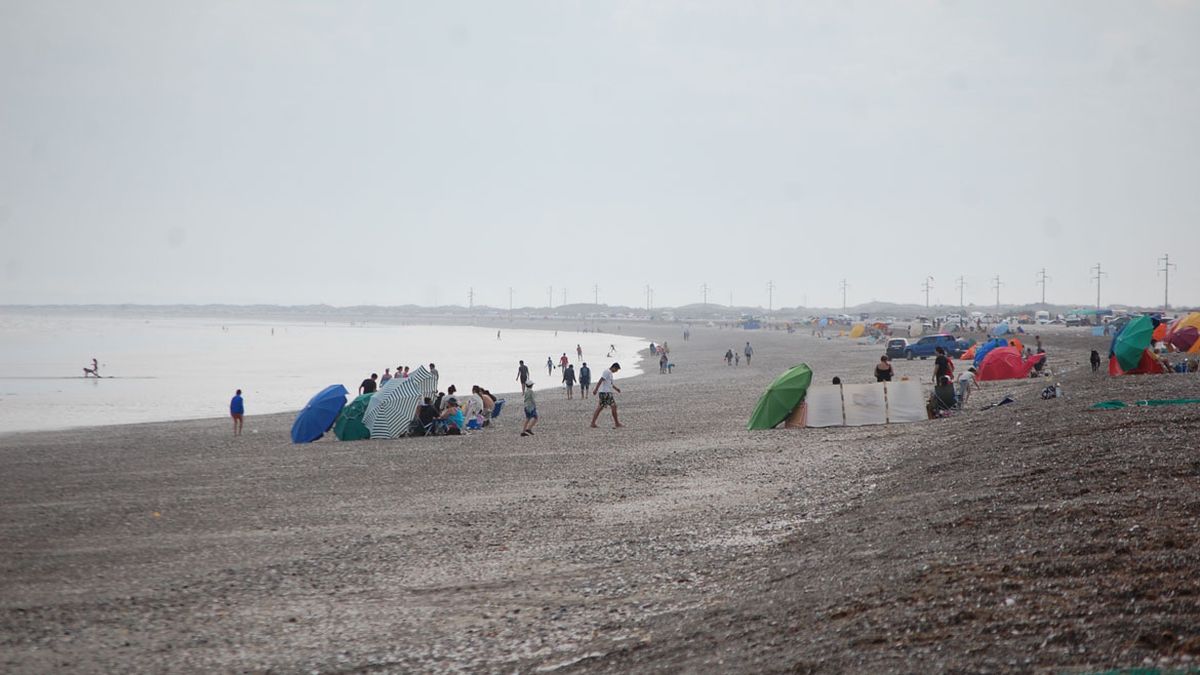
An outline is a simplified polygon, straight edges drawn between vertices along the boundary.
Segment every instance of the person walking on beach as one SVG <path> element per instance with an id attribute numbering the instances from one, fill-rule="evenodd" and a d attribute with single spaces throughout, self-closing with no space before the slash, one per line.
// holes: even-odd
<path id="1" fill-rule="evenodd" d="M 528 367 L 523 360 L 519 360 L 519 365 L 516 379 L 521 383 L 522 391 L 525 390 L 526 383 L 529 378 L 529 371 Z"/>
<path id="2" fill-rule="evenodd" d="M 733 359 L 734 355 L 731 349 L 727 349 L 727 351 L 724 358 L 728 367 L 733 365 Z"/>
<path id="3" fill-rule="evenodd" d="M 949 378 L 952 372 L 952 367 L 943 347 L 938 347 L 934 350 L 937 355 L 935 361 L 935 370 L 933 378 L 935 385 L 942 383 L 942 377 Z"/>
<path id="4" fill-rule="evenodd" d="M 377 386 L 378 374 L 372 373 L 370 377 L 366 379 L 364 379 L 360 385 L 358 393 L 360 395 L 368 393 L 375 393 L 377 390 Z"/>
<path id="5" fill-rule="evenodd" d="M 576 379 L 575 369 L 573 365 L 569 365 L 563 369 L 563 377 L 562 379 L 565 386 L 567 400 L 573 400 L 573 391 Z"/>
<path id="6" fill-rule="evenodd" d="M 976 379 L 976 369 L 972 366 L 963 372 L 958 379 L 957 405 L 960 410 L 965 406 L 968 400 L 971 390 L 979 386 Z"/>
<path id="7" fill-rule="evenodd" d="M 240 436 L 242 432 L 244 416 L 244 400 L 242 396 L 242 390 L 237 389 L 230 403 L 230 413 L 233 423 L 233 435 L 236 437 Z"/>
<path id="8" fill-rule="evenodd" d="M 564 370 L 568 367 L 569 360 L 567 356 L 564 351 L 561 356 L 559 362 L 560 369 Z"/>
<path id="9" fill-rule="evenodd" d="M 380 385 L 381 387 L 385 385 L 392 379 L 392 375 L 389 368 L 385 368 L 385 373 L 381 376 L 380 381 Z"/>
<path id="10" fill-rule="evenodd" d="M 613 393 L 620 393 L 620 389 L 614 385 L 614 374 L 620 370 L 620 364 L 614 362 L 609 369 L 603 371 L 592 393 L 598 395 L 599 399 L 590 426 L 596 428 L 596 422 L 604 407 L 610 407 L 615 429 L 624 426 L 619 421 L 617 404 Z"/>
<path id="11" fill-rule="evenodd" d="M 552 375 L 553 367 L 554 369 L 554 364 L 552 358 L 548 355 L 546 363 L 548 373 L 548 377 Z"/>
<path id="12" fill-rule="evenodd" d="M 586 399 L 591 381 L 591 375 L 590 370 L 586 362 L 583 362 L 578 374 L 578 379 L 580 387 L 581 399 Z"/>
<path id="13" fill-rule="evenodd" d="M 538 415 L 533 388 L 533 382 L 526 382 L 523 397 L 525 420 L 520 436 L 530 436 L 534 435 L 533 428 L 538 421 Z"/>
<path id="14" fill-rule="evenodd" d="M 747 362 L 747 366 L 750 366 L 752 357 L 754 351 L 749 341 L 747 341 L 744 349 L 744 353 Z"/>
<path id="15" fill-rule="evenodd" d="M 582 361 L 583 352 L 580 344 L 577 344 L 576 351 L 578 360 Z"/>

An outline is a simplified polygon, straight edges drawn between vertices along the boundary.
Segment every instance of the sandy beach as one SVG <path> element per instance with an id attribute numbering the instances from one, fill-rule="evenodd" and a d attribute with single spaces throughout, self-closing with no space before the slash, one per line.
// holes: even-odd
<path id="1" fill-rule="evenodd" d="M 748 432 L 744 425 L 762 388 L 791 364 L 809 362 L 819 381 L 868 382 L 881 348 L 807 335 L 694 327 L 686 343 L 677 324 L 647 324 L 637 332 L 670 343 L 675 372 L 617 380 L 623 429 L 587 427 L 595 399 L 570 401 L 535 368 L 541 421 L 534 437 L 520 438 L 520 407 L 516 399 L 492 428 L 463 437 L 290 444 L 291 414 L 248 417 L 244 437 L 234 439 L 225 418 L 0 436 L 0 662 L 5 672 L 613 672 L 1078 671 L 1147 666 L 1188 669 L 1200 655 L 1200 405 L 1088 411 L 1094 401 L 1198 396 L 1200 375 L 1108 377 L 1089 372 L 1088 350 L 1106 350 L 1108 339 L 1062 329 L 1042 333 L 1052 367 L 1068 398 L 1043 401 L 1037 395 L 1048 380 L 985 383 L 965 413 L 946 420 L 892 426 Z M 750 339 L 756 348 L 752 366 L 726 367 L 720 357 Z M 898 374 L 927 381 L 933 361 L 896 361 Z M 1017 403 L 979 411 L 1007 394 Z"/>

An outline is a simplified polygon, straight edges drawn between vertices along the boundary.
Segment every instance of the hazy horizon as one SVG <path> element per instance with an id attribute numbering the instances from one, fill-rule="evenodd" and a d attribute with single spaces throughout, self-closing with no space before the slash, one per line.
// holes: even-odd
<path id="1" fill-rule="evenodd" d="M 1091 267 L 1103 265 L 1102 305 L 1161 306 L 1160 256 L 1171 253 L 1171 305 L 1200 306 L 1200 270 L 1187 253 L 1200 246 L 1200 39 L 1200 0 L 869 3 L 572 2 L 295 4 L 281 0 L 188 4 L 132 0 L 86 3 L 17 1 L 0 5 L 0 271 L 0 304 L 442 304 L 508 306 L 541 306 L 583 302 L 633 306 L 674 306 L 708 302 L 744 306 L 771 306 L 841 307 L 843 278 L 849 307 L 872 300 L 924 305 L 923 281 L 932 275 L 931 304 L 958 305 L 957 277 L 966 277 L 965 303 L 994 305 L 993 279 L 1000 275 L 1002 305 L 1039 302 L 1038 270 L 1047 269 L 1047 303 L 1095 305 Z"/>

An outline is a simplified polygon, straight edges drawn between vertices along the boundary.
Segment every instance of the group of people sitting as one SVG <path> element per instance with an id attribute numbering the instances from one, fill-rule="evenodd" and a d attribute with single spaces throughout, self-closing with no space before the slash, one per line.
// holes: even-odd
<path id="1" fill-rule="evenodd" d="M 458 395 L 456 385 L 450 385 L 445 392 L 439 392 L 436 397 L 425 397 L 423 402 L 418 408 L 415 419 L 411 422 L 409 435 L 415 436 L 438 435 L 458 435 L 469 429 L 479 429 L 489 426 L 492 418 L 498 412 L 497 399 L 490 391 L 478 385 L 473 386 L 470 394 Z"/>

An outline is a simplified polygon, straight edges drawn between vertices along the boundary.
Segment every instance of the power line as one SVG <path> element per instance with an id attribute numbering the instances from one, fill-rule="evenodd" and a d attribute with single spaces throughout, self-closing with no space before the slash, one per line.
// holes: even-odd
<path id="1" fill-rule="evenodd" d="M 846 295 L 846 291 L 849 286 L 846 279 L 843 278 L 840 282 L 839 286 L 842 293 L 843 299 L 843 313 L 845 313 L 847 306 Z"/>
<path id="2" fill-rule="evenodd" d="M 1096 284 L 1097 288 L 1096 311 L 1096 322 L 1098 326 L 1100 321 L 1101 295 L 1101 280 L 1103 276 L 1107 276 L 1107 273 L 1102 271 L 1101 264 L 1097 263 L 1091 270 L 1094 274 L 1091 278 Z"/>
<path id="3" fill-rule="evenodd" d="M 701 286 L 703 297 L 703 304 L 707 306 L 707 298 L 709 290 L 709 287 L 707 283 L 703 283 Z"/>
<path id="4" fill-rule="evenodd" d="M 1162 267 L 1157 270 L 1164 275 L 1164 297 L 1163 312 L 1169 311 L 1169 298 L 1168 294 L 1169 288 L 1169 272 L 1172 267 L 1177 267 L 1176 263 L 1170 263 L 1169 258 L 1169 254 L 1165 254 L 1162 258 L 1158 259 L 1158 263 L 1162 263 Z"/>
<path id="5" fill-rule="evenodd" d="M 593 288 L 594 298 L 594 304 L 599 306 L 598 296 L 599 288 L 598 284 L 594 284 Z"/>
<path id="6" fill-rule="evenodd" d="M 1046 282 L 1053 278 L 1048 276 L 1045 268 L 1043 267 L 1038 274 L 1037 284 L 1041 285 L 1042 289 L 1042 295 L 1041 304 L 1046 305 Z"/>
<path id="7" fill-rule="evenodd" d="M 960 275 L 960 276 L 956 281 L 956 288 L 960 293 L 960 309 L 965 315 L 964 291 L 967 284 L 965 281 L 965 277 Z"/>
<path id="8" fill-rule="evenodd" d="M 1000 312 L 1000 288 L 1004 285 L 999 275 L 996 275 L 993 280 L 992 288 L 996 291 L 996 310 L 997 318 L 999 318 Z"/>

